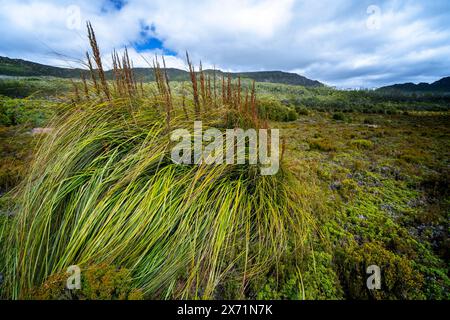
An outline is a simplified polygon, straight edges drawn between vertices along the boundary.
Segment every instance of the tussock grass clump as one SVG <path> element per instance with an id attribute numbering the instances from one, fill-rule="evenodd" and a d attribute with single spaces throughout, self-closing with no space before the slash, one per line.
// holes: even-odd
<path id="1" fill-rule="evenodd" d="M 171 144 L 160 112 L 150 109 L 132 110 L 118 100 L 111 109 L 105 104 L 82 106 L 83 110 L 67 115 L 55 125 L 55 131 L 45 141 L 38 152 L 27 181 L 20 189 L 17 200 L 17 213 L 11 225 L 11 233 L 3 253 L 7 260 L 6 271 L 6 293 L 13 298 L 23 298 L 29 288 L 39 285 L 50 275 L 58 273 L 74 263 L 83 267 L 105 263 L 128 268 L 133 273 L 133 284 L 151 297 L 213 297 L 216 286 L 229 275 L 240 277 L 245 287 L 246 280 L 263 271 L 285 252 L 287 245 L 299 246 L 305 233 L 306 217 L 296 206 L 294 187 L 286 172 L 280 172 L 275 176 L 260 176 L 257 166 L 201 165 L 183 166 L 172 163 L 169 157 Z M 170 126 L 176 127 L 176 117 Z"/>
<path id="2" fill-rule="evenodd" d="M 138 95 L 136 82 L 130 72 L 126 52 L 121 65 L 127 65 L 126 70 L 121 69 L 120 59 L 115 55 L 116 77 L 113 88 L 102 78 L 101 63 L 92 27 L 88 25 L 94 60 L 100 70 L 91 69 L 93 91 L 86 88 L 84 97 L 51 125 L 54 129 L 41 144 L 26 180 L 15 192 L 15 213 L 2 237 L 4 245 L 1 249 L 5 279 L 2 295 L 9 298 L 28 298 L 51 277 L 63 273 L 68 266 L 76 264 L 84 270 L 101 265 L 109 265 L 130 270 L 130 290 L 137 289 L 149 298 L 218 298 L 218 288 L 229 279 L 242 283 L 235 296 L 241 296 L 254 277 L 275 269 L 277 262 L 284 255 L 298 252 L 306 238 L 309 222 L 308 214 L 298 207 L 296 182 L 282 166 L 276 176 L 260 176 L 258 165 L 177 165 L 170 160 L 170 152 L 173 145 L 169 138 L 172 129 L 192 127 L 194 119 L 202 119 L 204 128 L 210 126 L 232 128 L 238 125 L 249 127 L 268 126 L 260 121 L 255 106 L 255 90 L 242 98 L 240 85 L 222 84 L 226 91 L 216 95 L 215 83 L 200 72 L 200 87 L 192 63 L 188 59 L 193 87 L 193 100 L 188 101 L 183 95 L 183 108 L 176 105 L 177 98 L 172 96 L 167 76 L 155 61 L 157 91 L 147 98 L 143 89 Z M 89 97 L 98 90 L 97 97 Z"/>

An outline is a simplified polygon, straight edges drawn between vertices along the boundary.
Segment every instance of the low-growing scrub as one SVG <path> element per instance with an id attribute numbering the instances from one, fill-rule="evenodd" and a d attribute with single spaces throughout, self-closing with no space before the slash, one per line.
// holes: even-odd
<path id="1" fill-rule="evenodd" d="M 83 270 L 80 270 L 80 288 L 68 289 L 67 284 L 68 274 L 64 272 L 52 275 L 40 286 L 31 290 L 28 298 L 39 300 L 142 300 L 144 297 L 142 292 L 138 289 L 132 287 L 132 280 L 130 271 L 124 268 L 117 268 L 104 264 L 106 265 L 90 266 Z"/>
<path id="2" fill-rule="evenodd" d="M 310 112 L 306 107 L 302 106 L 297 106 L 299 107 L 295 107 L 295 111 L 296 111 L 298 115 L 302 115 L 305 116 L 309 115 Z"/>
<path id="3" fill-rule="evenodd" d="M 349 297 L 356 299 L 423 299 L 424 295 L 420 292 L 423 284 L 423 277 L 418 271 L 414 269 L 412 262 L 407 259 L 388 250 L 378 243 L 373 242 L 371 243 L 365 243 L 360 246 L 347 248 L 337 251 L 336 257 L 341 283 Z M 367 269 L 370 265 L 375 265 L 381 267 L 381 286 L 382 290 L 369 290 L 366 284 L 366 279 L 368 278 Z"/>
<path id="4" fill-rule="evenodd" d="M 0 156 L 1 154 L 0 163 L 0 195 L 10 190 L 18 184 L 25 176 L 31 157 L 34 145 L 33 138 L 26 128 L 20 127 L 0 127 Z"/>
<path id="5" fill-rule="evenodd" d="M 335 113 L 332 115 L 332 119 L 338 121 L 345 121 L 347 119 L 345 115 L 343 113 L 339 112 L 337 113 Z"/>
<path id="6" fill-rule="evenodd" d="M 55 104 L 44 100 L 26 99 L 14 99 L 0 96 L 0 126 L 9 126 L 24 125 L 34 127 L 39 127 L 44 125 L 55 113 L 57 109 Z"/>
<path id="7" fill-rule="evenodd" d="M 309 145 L 311 150 L 316 150 L 328 152 L 332 151 L 336 151 L 337 149 L 336 145 L 330 140 L 326 138 L 315 138 L 317 139 L 312 139 L 309 141 Z"/>
<path id="8" fill-rule="evenodd" d="M 369 140 L 363 139 L 357 139 L 352 141 L 351 140 L 351 144 L 354 148 L 363 150 L 364 149 L 371 149 L 373 146 L 373 142 Z"/>
<path id="9" fill-rule="evenodd" d="M 71 91 L 71 86 L 69 80 L 66 80 L 54 78 L 43 78 L 34 77 L 30 78 L 12 78 L 0 79 L 0 95 L 1 95 L 13 98 L 25 98 L 33 95 L 35 97 L 41 98 L 58 97 L 67 95 Z"/>
<path id="10" fill-rule="evenodd" d="M 261 118 L 276 121 L 285 121 L 283 122 L 293 121 L 297 120 L 298 116 L 295 109 L 284 105 L 279 101 L 275 99 L 271 98 L 263 98 L 258 100 L 258 110 Z"/>

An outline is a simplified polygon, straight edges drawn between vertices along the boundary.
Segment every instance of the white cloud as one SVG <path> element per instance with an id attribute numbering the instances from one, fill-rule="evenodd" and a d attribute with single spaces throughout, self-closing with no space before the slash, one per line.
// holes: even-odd
<path id="1" fill-rule="evenodd" d="M 201 58 L 206 68 L 215 64 L 220 68 L 227 70 L 272 70 L 297 71 L 308 77 L 333 85 L 370 87 L 395 82 L 429 79 L 433 80 L 448 75 L 450 68 L 450 58 L 448 44 L 450 40 L 450 4 L 445 0 L 436 1 L 432 4 L 416 0 L 404 1 L 398 0 L 377 2 L 381 11 L 378 30 L 367 28 L 368 8 L 372 1 L 262 0 L 197 1 L 130 0 L 119 11 L 106 1 L 94 1 L 82 0 L 75 3 L 80 9 L 80 21 L 92 20 L 103 53 L 107 58 L 113 48 L 120 48 L 143 40 L 141 25 L 155 26 L 155 30 L 150 32 L 161 40 L 166 48 L 177 53 L 176 57 L 166 56 L 168 66 L 180 68 L 184 66 L 184 53 L 187 49 L 197 63 Z M 82 59 L 87 43 L 84 26 L 80 29 L 67 28 L 68 20 L 73 22 L 73 14 L 67 10 L 75 2 L 70 0 L 57 1 L 45 0 L 12 1 L 0 0 L 0 27 L 4 31 L 0 45 L 0 55 L 22 58 L 47 63 L 62 65 L 73 65 L 70 58 Z M 136 66 L 147 66 L 141 54 L 152 56 L 156 50 L 145 50 L 139 53 L 130 47 L 130 54 Z M 62 53 L 64 59 L 54 53 Z"/>
<path id="2" fill-rule="evenodd" d="M 134 67 L 152 67 L 153 60 L 154 61 L 156 57 L 162 66 L 162 58 L 163 54 L 161 50 L 146 50 L 141 52 L 137 52 L 134 48 L 127 48 L 128 53 L 129 57 L 132 62 Z M 183 70 L 187 68 L 184 60 L 176 56 L 172 56 L 164 55 L 166 66 Z M 102 58 L 106 68 L 112 68 L 112 59 L 110 54 L 104 54 Z M 121 57 L 124 53 L 124 49 L 118 49 L 117 52 Z"/>

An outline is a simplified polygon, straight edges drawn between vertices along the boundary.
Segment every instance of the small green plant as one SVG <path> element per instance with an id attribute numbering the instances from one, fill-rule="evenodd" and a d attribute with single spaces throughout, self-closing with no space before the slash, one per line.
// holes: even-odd
<path id="1" fill-rule="evenodd" d="M 328 152 L 332 151 L 336 151 L 337 149 L 336 145 L 330 140 L 326 138 L 317 138 L 309 141 L 309 145 L 311 150 L 316 150 Z"/>
<path id="2" fill-rule="evenodd" d="M 80 277 L 81 281 L 80 289 L 72 289 L 70 290 L 66 288 L 66 283 L 68 276 L 65 272 L 52 275 L 41 285 L 37 288 L 32 290 L 30 298 L 40 300 L 67 300 L 65 299 L 77 300 L 142 300 L 144 296 L 141 290 L 132 287 L 132 280 L 129 269 L 121 268 L 116 268 L 110 265 L 100 265 L 96 266 L 91 266 L 82 270 Z"/>
<path id="3" fill-rule="evenodd" d="M 302 106 L 297 106 L 295 109 L 298 115 L 302 115 L 305 116 L 309 115 L 309 111 L 306 107 Z"/>
<path id="4" fill-rule="evenodd" d="M 338 121 L 345 121 L 346 119 L 345 115 L 341 112 L 337 112 L 332 115 L 332 119 Z"/>
<path id="5" fill-rule="evenodd" d="M 407 162 L 408 163 L 415 164 L 419 164 L 423 162 L 429 158 L 429 156 L 423 152 L 423 151 L 411 148 L 407 148 L 403 150 L 401 150 L 401 154 L 399 155 L 399 159 L 400 159 Z"/>
<path id="6" fill-rule="evenodd" d="M 366 124 L 372 125 L 375 124 L 375 120 L 372 118 L 364 118 L 363 123 Z"/>
<path id="7" fill-rule="evenodd" d="M 363 139 L 357 139 L 352 141 L 351 140 L 351 144 L 354 148 L 362 150 L 365 149 L 371 149 L 373 146 L 373 142 L 369 140 Z"/>
<path id="8" fill-rule="evenodd" d="M 295 110 L 291 108 L 292 109 L 289 109 L 286 117 L 286 121 L 294 121 L 298 119 L 298 115 Z"/>
<path id="9" fill-rule="evenodd" d="M 367 299 L 371 298 L 380 299 L 422 299 L 421 288 L 423 284 L 423 278 L 419 272 L 415 270 L 413 265 L 409 260 L 386 249 L 379 243 L 373 242 L 361 244 L 361 246 L 338 250 L 336 258 L 336 262 L 338 265 L 338 271 L 342 285 L 348 289 L 347 294 L 351 297 L 359 299 Z M 369 290 L 366 285 L 366 280 L 369 276 L 366 272 L 367 267 L 371 265 L 378 265 L 381 269 L 381 286 L 382 290 Z"/>

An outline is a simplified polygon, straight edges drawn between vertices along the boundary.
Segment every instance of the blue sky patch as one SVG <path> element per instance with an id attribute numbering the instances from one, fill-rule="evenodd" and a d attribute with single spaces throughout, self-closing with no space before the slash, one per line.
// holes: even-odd
<path id="1" fill-rule="evenodd" d="M 123 0 L 108 0 L 108 2 L 112 4 L 116 10 L 121 10 L 127 3 L 127 1 Z"/>
<path id="2" fill-rule="evenodd" d="M 153 24 L 149 26 L 141 22 L 141 28 L 140 35 L 142 40 L 134 43 L 133 47 L 139 52 L 158 49 L 162 51 L 166 55 L 170 55 L 175 56 L 176 52 L 164 47 L 163 41 L 155 36 L 156 28 Z"/>
<path id="3" fill-rule="evenodd" d="M 106 0 L 103 4 L 101 8 L 101 12 L 104 13 L 106 13 L 110 11 L 120 11 L 127 3 L 127 1 L 125 0 Z"/>

